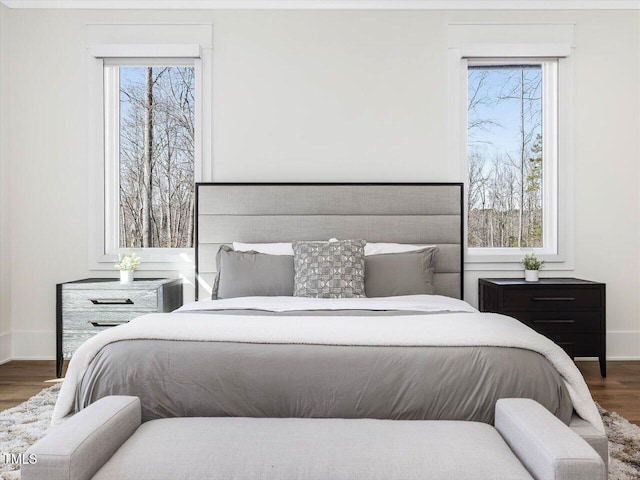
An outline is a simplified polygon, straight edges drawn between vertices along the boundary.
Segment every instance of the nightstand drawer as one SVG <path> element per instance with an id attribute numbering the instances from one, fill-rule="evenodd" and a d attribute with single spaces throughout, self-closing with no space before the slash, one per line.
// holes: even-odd
<path id="1" fill-rule="evenodd" d="M 587 357 L 598 356 L 601 348 L 601 336 L 597 334 L 551 334 L 546 336 L 564 349 L 570 357 Z"/>
<path id="2" fill-rule="evenodd" d="M 152 312 L 158 310 L 158 295 L 156 290 L 140 290 L 126 289 L 94 290 L 67 289 L 63 291 L 63 309 L 65 312 L 70 311 L 132 311 L 141 311 Z"/>
<path id="3" fill-rule="evenodd" d="M 94 336 L 101 331 L 106 329 L 109 327 L 101 327 L 99 328 L 95 328 L 90 331 L 65 331 L 63 335 L 63 340 L 62 357 L 65 359 L 70 359 L 79 346 L 86 341 Z"/>
<path id="4" fill-rule="evenodd" d="M 553 312 L 547 311 L 514 311 L 509 314 L 524 323 L 540 333 L 544 334 L 565 333 L 600 333 L 602 328 L 601 323 L 601 315 L 600 311 L 557 311 Z"/>
<path id="5" fill-rule="evenodd" d="M 601 305 L 600 290 L 596 288 L 582 288 L 578 289 L 564 288 L 547 288 L 543 289 L 539 288 L 513 288 L 503 290 L 503 308 L 506 310 L 546 310 L 550 311 L 565 310 L 590 309 L 598 309 Z"/>
<path id="6" fill-rule="evenodd" d="M 97 311 L 93 312 L 79 311 L 72 311 L 64 313 L 63 326 L 64 331 L 88 331 L 95 330 L 95 327 L 103 327 L 114 326 L 125 323 L 135 318 L 149 312 L 129 311 Z"/>

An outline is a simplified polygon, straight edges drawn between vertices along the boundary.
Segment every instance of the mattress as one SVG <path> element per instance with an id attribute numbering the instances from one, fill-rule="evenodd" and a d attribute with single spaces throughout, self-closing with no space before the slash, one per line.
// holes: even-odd
<path id="1" fill-rule="evenodd" d="M 475 421 L 493 424 L 495 403 L 499 398 L 532 397 L 568 425 L 574 409 L 593 424 L 599 422 L 591 411 L 596 411 L 583 379 L 563 350 L 514 319 L 500 315 L 480 313 L 464 302 L 446 297 L 419 295 L 384 299 L 295 299 L 291 297 L 251 298 L 195 302 L 173 313 L 148 315 L 101 333 L 86 343 L 73 357 L 53 419 L 79 410 L 106 395 L 134 395 L 140 397 L 144 421 L 169 417 L 204 416 L 356 418 L 419 420 L 445 419 Z"/>

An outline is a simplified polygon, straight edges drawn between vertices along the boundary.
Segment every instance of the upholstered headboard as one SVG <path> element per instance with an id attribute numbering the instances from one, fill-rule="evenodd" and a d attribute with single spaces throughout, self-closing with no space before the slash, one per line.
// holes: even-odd
<path id="1" fill-rule="evenodd" d="M 220 244 L 230 244 L 234 241 L 250 243 L 265 242 L 288 242 L 294 240 L 327 240 L 331 238 L 361 238 L 371 242 L 387 242 L 433 244 L 438 246 L 434 284 L 436 293 L 457 298 L 463 298 L 463 184 L 457 183 L 381 184 L 271 184 L 197 183 L 196 188 L 196 221 L 195 225 L 196 299 L 209 298 L 216 271 L 216 254 Z"/>

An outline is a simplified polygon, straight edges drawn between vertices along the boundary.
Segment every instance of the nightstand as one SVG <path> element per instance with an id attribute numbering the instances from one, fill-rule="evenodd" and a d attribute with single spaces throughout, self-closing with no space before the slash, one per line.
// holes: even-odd
<path id="1" fill-rule="evenodd" d="M 56 328 L 57 338 L 56 373 L 58 378 L 62 375 L 63 359 L 69 359 L 81 344 L 101 331 L 128 321 L 143 314 L 157 312 L 171 312 L 182 305 L 182 279 L 139 279 L 127 284 L 121 283 L 118 279 L 108 278 L 89 278 L 57 285 L 57 319 Z"/>
<path id="2" fill-rule="evenodd" d="M 500 313 L 513 317 L 554 341 L 572 357 L 599 357 L 601 376 L 606 378 L 606 318 L 605 314 L 606 284 L 573 278 L 549 278 L 541 279 L 537 282 L 526 282 L 522 279 L 483 278 L 479 280 L 479 311 Z"/>

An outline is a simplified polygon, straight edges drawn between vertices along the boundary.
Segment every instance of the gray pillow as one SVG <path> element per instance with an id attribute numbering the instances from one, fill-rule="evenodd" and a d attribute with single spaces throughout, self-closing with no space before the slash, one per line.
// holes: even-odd
<path id="1" fill-rule="evenodd" d="M 318 298 L 346 298 L 365 297 L 364 282 L 364 272 L 365 267 L 364 252 L 365 240 L 344 240 L 331 242 L 309 241 L 294 241 L 292 245 L 294 252 L 295 277 L 294 286 L 294 296 Z"/>
<path id="2" fill-rule="evenodd" d="M 365 291 L 367 297 L 381 297 L 424 294 L 434 294 L 433 279 L 436 247 L 429 247 L 411 252 L 365 256 Z"/>
<path id="3" fill-rule="evenodd" d="M 212 292 L 212 299 L 219 299 L 252 296 L 293 296 L 294 273 L 293 257 L 289 255 L 272 255 L 259 253 L 251 251 L 247 252 L 239 252 L 228 246 L 222 245 L 218 251 L 216 259 L 217 263 L 217 273 Z"/>

